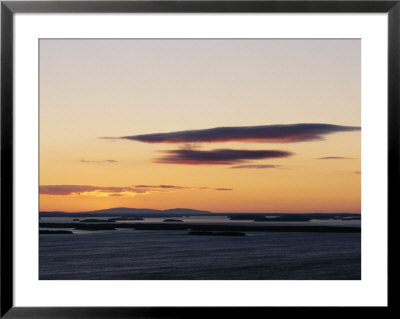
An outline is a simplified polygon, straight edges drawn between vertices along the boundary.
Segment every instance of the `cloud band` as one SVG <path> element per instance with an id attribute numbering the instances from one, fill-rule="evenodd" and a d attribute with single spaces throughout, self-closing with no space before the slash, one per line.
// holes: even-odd
<path id="1" fill-rule="evenodd" d="M 361 128 L 357 126 L 346 126 L 318 123 L 300 123 L 298 124 L 274 125 L 250 126 L 228 127 L 221 127 L 199 130 L 175 131 L 175 132 L 125 136 L 114 138 L 117 139 L 123 139 L 143 142 L 148 143 L 202 143 L 225 142 L 239 141 L 250 142 L 279 142 L 283 143 L 319 140 L 323 139 L 324 135 L 338 132 L 359 131 Z M 109 137 L 104 137 L 107 139 L 114 139 Z"/>
<path id="2" fill-rule="evenodd" d="M 158 163 L 177 164 L 184 164 L 199 165 L 208 164 L 206 165 L 215 164 L 223 165 L 240 163 L 245 162 L 248 160 L 253 160 L 271 158 L 279 158 L 291 156 L 293 153 L 285 151 L 275 150 L 244 150 L 222 149 L 210 150 L 206 151 L 189 149 L 180 149 L 176 150 L 163 151 L 166 156 L 157 159 L 154 161 Z"/>
<path id="3" fill-rule="evenodd" d="M 156 192 L 162 192 L 184 190 L 205 190 L 228 191 L 233 190 L 229 188 L 196 187 L 190 187 L 171 185 L 137 185 L 125 187 L 106 187 L 102 186 L 80 185 L 41 185 L 38 192 L 42 195 L 74 196 L 83 196 L 106 197 L 133 197 L 139 194 L 148 194 Z"/>

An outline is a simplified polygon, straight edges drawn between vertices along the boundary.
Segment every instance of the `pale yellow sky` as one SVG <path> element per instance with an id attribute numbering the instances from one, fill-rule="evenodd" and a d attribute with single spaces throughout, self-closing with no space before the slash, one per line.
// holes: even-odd
<path id="1" fill-rule="evenodd" d="M 290 157 L 254 159 L 232 165 L 210 164 L 198 165 L 153 163 L 156 159 L 165 156 L 163 152 L 189 148 L 181 143 L 145 143 L 133 140 L 107 140 L 99 137 L 114 137 L 227 127 L 307 123 L 320 123 L 347 126 L 360 126 L 361 97 L 360 40 L 199 40 L 143 40 L 40 40 L 40 186 L 69 185 L 75 186 L 74 193 L 59 195 L 41 193 L 40 210 L 80 211 L 123 206 L 164 209 L 182 207 L 223 212 L 360 212 L 361 195 L 360 154 L 360 131 L 344 131 L 323 135 L 324 140 L 283 143 L 240 141 L 196 143 L 196 150 L 209 151 L 218 149 L 243 150 L 275 150 L 293 152 Z M 236 165 L 274 165 L 280 167 L 231 169 Z M 106 187 L 133 188 L 133 191 L 119 190 L 112 193 Z M 175 185 L 183 188 L 156 188 L 160 185 Z M 154 186 L 145 192 L 136 185 Z M 92 186 L 84 191 L 77 186 Z M 334 159 L 317 159 L 322 157 L 341 157 Z M 216 188 L 233 189 L 223 191 Z"/>

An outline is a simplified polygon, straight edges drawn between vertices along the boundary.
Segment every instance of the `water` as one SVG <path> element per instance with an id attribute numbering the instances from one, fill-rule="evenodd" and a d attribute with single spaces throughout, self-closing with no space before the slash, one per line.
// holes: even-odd
<path id="1" fill-rule="evenodd" d="M 74 231 L 74 235 L 40 235 L 39 268 L 39 278 L 64 280 L 69 279 L 81 280 L 85 279 L 100 280 L 216 280 L 308 280 L 361 279 L 361 233 L 252 232 L 248 232 L 246 237 L 233 237 L 189 236 L 186 231 L 149 231 L 124 229 L 113 231 Z"/>

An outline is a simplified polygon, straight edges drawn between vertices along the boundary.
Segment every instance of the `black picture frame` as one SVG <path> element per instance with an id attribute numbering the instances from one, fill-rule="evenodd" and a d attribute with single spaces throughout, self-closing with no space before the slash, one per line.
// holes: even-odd
<path id="1" fill-rule="evenodd" d="M 214 308 L 208 307 L 152 307 L 35 307 L 31 308 L 15 307 L 13 301 L 13 99 L 13 21 L 15 13 L 102 13 L 147 12 L 189 13 L 194 12 L 239 12 L 254 13 L 258 12 L 287 13 L 388 13 L 388 115 L 388 137 L 388 189 L 389 225 L 393 225 L 393 217 L 398 211 L 398 191 L 400 187 L 399 161 L 400 127 L 399 123 L 400 91 L 400 0 L 392 1 L 369 0 L 349 1 L 342 0 L 324 1 L 264 1 L 259 1 L 1 1 L 1 301 L 1 317 L 10 318 L 190 318 L 194 317 L 238 315 L 244 317 L 263 316 L 276 314 L 281 316 L 288 311 L 296 311 L 296 316 L 303 315 L 310 310 L 320 315 L 328 313 L 334 315 L 343 310 L 350 310 L 339 307 L 330 308 L 322 307 L 250 307 L 229 308 L 221 307 Z M 366 308 L 354 308 L 360 311 L 376 312 L 392 310 L 392 295 L 389 290 L 388 307 Z M 390 252 L 393 233 L 389 228 L 388 246 Z"/>

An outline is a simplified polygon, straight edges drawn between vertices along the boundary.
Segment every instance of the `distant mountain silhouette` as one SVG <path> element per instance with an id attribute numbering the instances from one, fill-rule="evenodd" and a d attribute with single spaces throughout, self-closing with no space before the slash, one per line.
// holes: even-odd
<path id="1" fill-rule="evenodd" d="M 55 212 L 40 212 L 39 215 L 41 217 L 70 217 L 74 216 L 87 217 L 164 217 L 166 216 L 171 217 L 194 216 L 202 216 L 214 214 L 214 213 L 207 211 L 198 210 L 182 208 L 178 208 L 162 210 L 139 208 L 133 208 L 119 207 L 115 208 L 100 210 L 70 213 L 57 211 Z"/>

